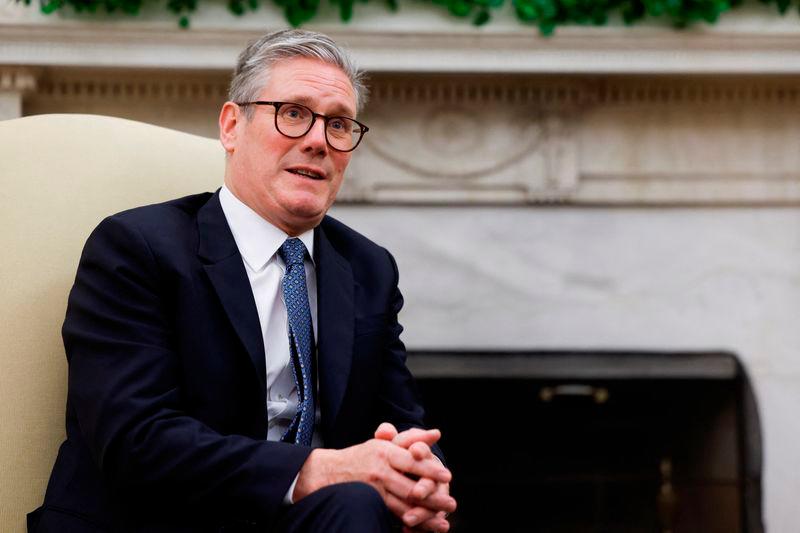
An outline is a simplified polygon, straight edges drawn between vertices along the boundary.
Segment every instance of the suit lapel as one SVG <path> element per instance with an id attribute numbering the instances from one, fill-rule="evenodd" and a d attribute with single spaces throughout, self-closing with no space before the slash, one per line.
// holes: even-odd
<path id="1" fill-rule="evenodd" d="M 217 191 L 198 213 L 199 257 L 231 323 L 248 353 L 257 373 L 262 388 L 262 392 L 266 393 L 266 367 L 263 340 L 254 299 L 243 261 L 224 215 Z"/>
<path id="2" fill-rule="evenodd" d="M 333 247 L 320 224 L 315 231 L 315 256 L 318 299 L 318 366 L 320 403 L 322 411 L 323 439 L 327 442 L 339 412 L 346 389 L 352 361 L 354 336 L 354 287 L 352 270 L 347 262 Z"/>

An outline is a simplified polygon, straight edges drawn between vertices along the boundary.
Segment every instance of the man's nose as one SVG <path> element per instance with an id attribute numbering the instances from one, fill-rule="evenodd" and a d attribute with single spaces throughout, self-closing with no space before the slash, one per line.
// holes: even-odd
<path id="1" fill-rule="evenodd" d="M 311 127 L 311 128 L 303 138 L 303 150 L 323 153 L 328 149 L 325 131 L 325 121 L 323 117 L 315 117 L 314 122 Z"/>

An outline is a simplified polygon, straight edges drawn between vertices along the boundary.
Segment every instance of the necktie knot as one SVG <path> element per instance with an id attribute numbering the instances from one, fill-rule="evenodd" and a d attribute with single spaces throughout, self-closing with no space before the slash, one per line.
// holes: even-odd
<path id="1" fill-rule="evenodd" d="M 284 241 L 279 250 L 279 253 L 287 268 L 296 265 L 303 265 L 306 251 L 306 248 L 302 241 L 298 238 L 289 238 Z"/>

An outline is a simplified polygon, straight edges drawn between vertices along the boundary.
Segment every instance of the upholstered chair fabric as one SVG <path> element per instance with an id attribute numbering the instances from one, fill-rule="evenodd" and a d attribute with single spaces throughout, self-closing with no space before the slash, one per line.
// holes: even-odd
<path id="1" fill-rule="evenodd" d="M 73 281 L 82 246 L 92 229 L 106 216 L 129 208 L 217 188 L 223 183 L 224 151 L 218 141 L 119 118 L 87 115 L 41 115 L 0 122 L 0 240 L 3 250 L 0 268 L 2 295 L 0 302 L 0 531 L 13 533 L 25 531 L 25 514 L 40 505 L 59 443 L 63 440 L 67 369 L 60 333 L 68 292 Z"/>

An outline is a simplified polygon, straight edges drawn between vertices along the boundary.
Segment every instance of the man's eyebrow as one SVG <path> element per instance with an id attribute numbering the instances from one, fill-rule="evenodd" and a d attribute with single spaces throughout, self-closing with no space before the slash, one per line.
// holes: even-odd
<path id="1" fill-rule="evenodd" d="M 355 116 L 355 114 L 343 106 L 337 105 L 331 113 L 324 113 L 329 116 L 343 116 L 351 118 Z M 310 108 L 315 111 L 313 104 L 314 104 L 313 99 L 305 96 L 299 96 L 291 98 L 289 101 L 295 103 L 302 104 Z"/>

